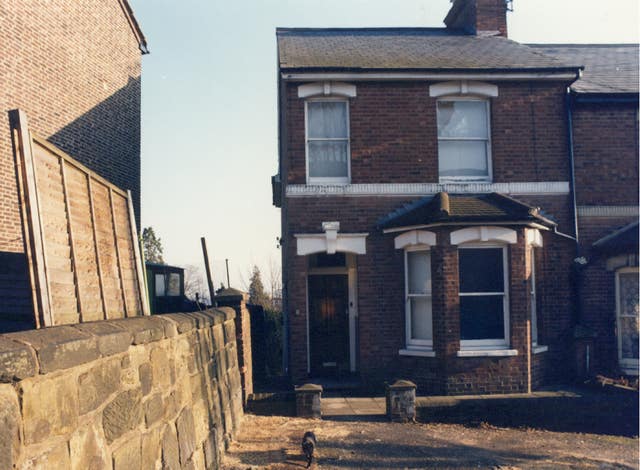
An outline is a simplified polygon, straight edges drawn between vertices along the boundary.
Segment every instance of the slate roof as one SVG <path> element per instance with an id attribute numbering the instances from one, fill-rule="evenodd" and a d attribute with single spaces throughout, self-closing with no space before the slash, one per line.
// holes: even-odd
<path id="1" fill-rule="evenodd" d="M 638 76 L 640 45 L 636 44 L 609 44 L 591 45 L 551 44 L 547 45 L 541 44 L 532 44 L 528 46 L 545 54 L 556 57 L 561 61 L 581 64 L 585 66 L 582 77 L 571 86 L 572 90 L 577 93 L 639 93 L 639 80 Z"/>
<path id="2" fill-rule="evenodd" d="M 545 55 L 541 51 L 498 36 L 477 36 L 442 28 L 343 28 L 323 29 L 301 28 L 277 28 L 277 36 L 280 66 L 282 70 L 327 71 L 395 71 L 399 70 L 442 71 L 538 71 L 575 72 L 580 65 L 576 63 L 566 63 L 554 57 Z"/>
<path id="3" fill-rule="evenodd" d="M 452 223 L 484 223 L 503 224 L 528 222 L 535 223 L 550 227 L 557 224 L 541 214 L 539 209 L 528 205 L 510 197 L 499 193 L 494 193 L 470 195 L 458 195 L 441 192 L 433 196 L 425 197 L 394 211 L 378 222 L 379 228 L 384 229 Z"/>
<path id="4" fill-rule="evenodd" d="M 593 247 L 599 251 L 611 255 L 627 253 L 637 253 L 639 248 L 639 222 L 635 221 L 617 230 L 593 243 Z"/>

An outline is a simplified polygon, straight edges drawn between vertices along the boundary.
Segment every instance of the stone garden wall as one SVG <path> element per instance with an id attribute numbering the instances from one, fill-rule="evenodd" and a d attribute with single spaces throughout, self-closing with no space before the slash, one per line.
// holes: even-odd
<path id="1" fill-rule="evenodd" d="M 58 327 L 0 335 L 0 469 L 21 468 L 74 469 L 105 468 L 111 469 L 192 468 L 217 468 L 225 446 L 237 430 L 243 414 L 241 385 L 236 346 L 235 313 L 231 308 L 222 307 L 204 312 L 132 318 Z"/>

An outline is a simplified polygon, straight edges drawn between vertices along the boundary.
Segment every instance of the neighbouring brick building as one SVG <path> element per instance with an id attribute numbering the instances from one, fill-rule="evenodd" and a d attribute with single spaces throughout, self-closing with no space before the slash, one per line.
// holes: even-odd
<path id="1" fill-rule="evenodd" d="M 639 49 L 637 44 L 612 44 L 608 45 L 537 45 L 533 46 L 562 60 L 572 60 L 585 66 L 584 76 L 572 85 L 568 100 L 572 130 L 575 169 L 576 223 L 579 241 L 577 271 L 578 289 L 576 293 L 578 322 L 588 328 L 584 333 L 591 337 L 593 355 L 589 359 L 592 370 L 600 372 L 638 374 L 638 176 L 638 88 Z M 587 358 L 583 356 L 582 368 L 586 368 Z"/>
<path id="2" fill-rule="evenodd" d="M 523 45 L 507 39 L 505 0 L 455 0 L 442 28 L 278 29 L 279 85 L 279 172 L 273 179 L 274 203 L 282 212 L 283 287 L 288 371 L 295 383 L 327 376 L 376 384 L 399 377 L 416 381 L 422 393 L 440 394 L 525 392 L 548 382 L 599 369 L 619 372 L 621 364 L 614 359 L 616 318 L 628 324 L 623 342 L 635 360 L 624 372 L 637 374 L 637 228 L 613 234 L 626 240 L 625 253 L 611 252 L 610 239 L 596 241 L 638 217 L 637 45 L 599 47 Z M 624 280 L 626 313 L 616 316 L 615 280 Z"/>
<path id="3" fill-rule="evenodd" d="M 138 223 L 140 215 L 140 89 L 141 55 L 147 52 L 145 39 L 126 0 L 53 0 L 46 2 L 27 0 L 3 2 L 0 8 L 0 81 L 0 234 L 0 319 L 32 321 L 33 314 L 14 157 L 8 111 L 20 108 L 28 115 L 31 130 L 52 143 L 115 185 L 132 191 Z"/>

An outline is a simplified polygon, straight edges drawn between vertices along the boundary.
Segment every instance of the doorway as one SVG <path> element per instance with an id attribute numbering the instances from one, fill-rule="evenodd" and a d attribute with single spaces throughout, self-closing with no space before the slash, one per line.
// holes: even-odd
<path id="1" fill-rule="evenodd" d="M 344 253 L 332 255 L 321 254 L 309 256 L 309 267 L 307 283 L 308 301 L 308 371 L 311 376 L 341 379 L 355 371 L 355 336 L 357 312 L 355 297 L 355 257 Z"/>

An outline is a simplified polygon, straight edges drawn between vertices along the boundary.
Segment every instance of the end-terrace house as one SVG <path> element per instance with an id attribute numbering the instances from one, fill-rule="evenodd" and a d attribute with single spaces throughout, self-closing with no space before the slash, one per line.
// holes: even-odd
<path id="1" fill-rule="evenodd" d="M 279 173 L 273 178 L 274 202 L 282 211 L 283 280 L 288 370 L 295 382 L 321 377 L 354 378 L 373 384 L 399 377 L 415 380 L 424 393 L 445 394 L 528 391 L 547 381 L 564 377 L 572 368 L 571 336 L 577 322 L 574 282 L 577 252 L 571 129 L 566 90 L 582 76 L 583 64 L 572 57 L 560 57 L 507 39 L 505 0 L 455 0 L 441 28 L 278 29 L 279 85 Z"/>
<path id="2" fill-rule="evenodd" d="M 53 0 L 46 2 L 29 0 L 3 2 L 0 12 L 0 132 L 0 320 L 12 320 L 28 325 L 33 322 L 33 308 L 24 236 L 24 221 L 21 216 L 21 207 L 9 114 L 9 110 L 22 109 L 29 118 L 29 127 L 35 132 L 117 186 L 132 191 L 136 216 L 139 222 L 140 206 L 140 102 L 141 55 L 147 52 L 146 41 L 127 0 Z"/>

